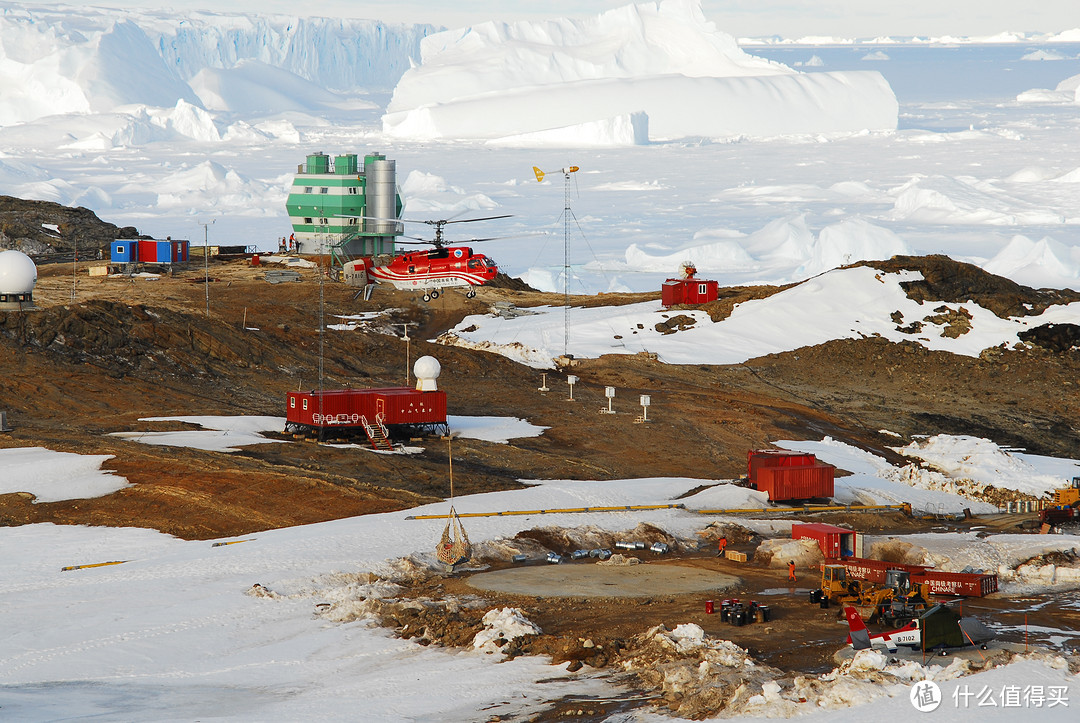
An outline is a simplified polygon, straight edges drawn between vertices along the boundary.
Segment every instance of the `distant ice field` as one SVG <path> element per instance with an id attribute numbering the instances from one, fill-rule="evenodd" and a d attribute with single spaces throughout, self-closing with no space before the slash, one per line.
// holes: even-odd
<path id="1" fill-rule="evenodd" d="M 743 45 L 746 52 L 802 70 L 832 71 L 873 69 L 883 74 L 902 104 L 984 99 L 1008 100 L 1031 88 L 1053 88 L 1063 79 L 1080 71 L 1080 43 L 922 44 L 901 43 L 861 44 L 851 45 Z M 1041 50 L 1049 56 L 1060 56 L 1060 60 L 1027 60 L 1023 58 Z M 822 61 L 808 64 L 815 56 Z"/>
<path id="2" fill-rule="evenodd" d="M 390 138 L 382 132 L 382 114 L 390 100 L 388 88 L 360 87 L 334 92 L 335 103 L 296 94 L 266 111 L 258 92 L 259 67 L 243 66 L 244 108 L 209 112 L 186 103 L 173 108 L 119 107 L 111 111 L 50 116 L 0 127 L 0 181 L 8 194 L 89 207 L 108 222 L 137 226 L 143 233 L 270 250 L 291 231 L 284 204 L 296 167 L 308 153 L 384 152 L 396 162 L 407 218 L 419 221 L 501 214 L 512 218 L 454 227 L 447 239 L 466 243 L 472 236 L 509 238 L 478 244 L 504 271 L 544 290 L 563 290 L 563 266 L 570 267 L 569 292 L 653 291 L 687 259 L 696 260 L 702 275 L 728 285 L 801 281 L 839 264 L 900 253 L 949 254 L 1030 286 L 1080 286 L 1080 113 L 1053 89 L 1080 71 L 1080 43 L 1008 43 L 989 44 L 743 45 L 748 53 L 787 64 L 799 71 L 876 70 L 889 82 L 899 102 L 899 130 L 748 139 L 695 137 L 626 147 L 496 146 L 482 142 L 415 141 Z M 564 216 L 564 186 L 559 167 L 578 165 L 569 185 L 570 216 Z M 1050 92 L 1021 102 L 1016 97 L 1039 87 Z M 535 182 L 533 165 L 550 172 L 544 183 Z M 569 257 L 563 258 L 563 237 L 570 231 Z M 413 225 L 407 231 L 421 236 L 429 227 Z M 286 93 L 291 85 L 274 83 L 275 92 Z"/>

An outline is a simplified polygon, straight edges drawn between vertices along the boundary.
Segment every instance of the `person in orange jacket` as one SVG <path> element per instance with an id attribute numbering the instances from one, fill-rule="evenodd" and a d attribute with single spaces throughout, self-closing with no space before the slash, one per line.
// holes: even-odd
<path id="1" fill-rule="evenodd" d="M 718 542 L 718 550 L 717 557 L 723 557 L 726 549 L 727 543 L 726 537 L 721 537 Z"/>
<path id="2" fill-rule="evenodd" d="M 793 561 L 789 561 L 788 570 L 789 568 L 789 575 L 788 582 L 796 582 L 795 569 L 795 564 Z"/>

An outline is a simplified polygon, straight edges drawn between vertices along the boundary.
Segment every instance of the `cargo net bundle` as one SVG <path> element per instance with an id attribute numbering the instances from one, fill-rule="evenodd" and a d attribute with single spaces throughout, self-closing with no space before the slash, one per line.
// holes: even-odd
<path id="1" fill-rule="evenodd" d="M 439 560 L 451 568 L 468 560 L 471 556 L 471 545 L 466 532 L 454 507 L 451 506 L 446 525 L 437 548 L 437 555 Z"/>

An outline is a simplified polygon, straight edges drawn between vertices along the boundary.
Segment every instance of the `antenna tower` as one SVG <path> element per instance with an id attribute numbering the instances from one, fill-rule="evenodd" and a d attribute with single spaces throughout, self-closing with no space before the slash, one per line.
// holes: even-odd
<path id="1" fill-rule="evenodd" d="M 568 356 L 569 324 L 569 256 L 570 234 L 570 219 L 572 211 L 570 205 L 570 174 L 579 171 L 579 166 L 568 166 L 558 170 L 564 177 L 564 207 L 563 211 L 564 231 L 564 253 L 563 276 L 564 308 L 564 356 Z M 534 166 L 533 169 L 538 182 L 542 182 L 546 173 Z"/>

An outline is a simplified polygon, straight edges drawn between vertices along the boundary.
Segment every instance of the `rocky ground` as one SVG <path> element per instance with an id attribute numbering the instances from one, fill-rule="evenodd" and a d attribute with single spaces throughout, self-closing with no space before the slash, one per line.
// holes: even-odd
<path id="1" fill-rule="evenodd" d="M 26 493 L 0 495 L 0 526 L 45 522 L 154 528 L 187 539 L 208 539 L 414 506 L 448 495 L 446 445 L 422 442 L 420 455 L 390 456 L 302 443 L 254 446 L 233 454 L 143 445 L 106 436 L 109 432 L 176 429 L 185 424 L 139 422 L 150 416 L 284 414 L 285 392 L 316 385 L 321 361 L 326 388 L 401 385 L 406 379 L 406 347 L 402 324 L 409 324 L 409 358 L 431 353 L 441 361 L 451 415 L 512 415 L 549 428 L 541 436 L 498 444 L 459 438 L 453 448 L 457 494 L 519 487 L 523 478 L 612 479 L 643 476 L 736 477 L 745 470 L 745 452 L 775 440 L 832 437 L 899 462 L 891 447 L 913 435 L 972 434 L 1041 454 L 1080 458 L 1080 403 L 1075 392 L 1080 356 L 1072 347 L 1076 327 L 1042 328 L 1017 350 L 992 349 L 973 359 L 875 338 L 835 341 L 730 366 L 669 366 L 643 356 L 606 356 L 577 363 L 576 403 L 566 402 L 562 375 L 548 374 L 549 394 L 538 393 L 540 373 L 493 354 L 428 343 L 470 313 L 482 313 L 501 300 L 523 306 L 552 302 L 556 297 L 522 289 L 483 287 L 472 301 L 453 291 L 426 305 L 412 294 L 379 288 L 369 302 L 356 299 L 356 290 L 303 270 L 299 283 L 271 284 L 249 259 L 216 260 L 155 278 L 89 277 L 94 260 L 40 265 L 34 311 L 0 312 L 0 403 L 15 431 L 0 436 L 0 447 L 45 447 L 59 451 L 114 455 L 105 465 L 134 484 L 104 498 L 37 503 Z M 812 606 L 782 606 L 774 625 L 749 628 L 734 637 L 704 613 L 700 594 L 598 605 L 585 599 L 541 606 L 535 599 L 484 595 L 490 604 L 519 606 L 547 635 L 520 642 L 503 652 L 537 653 L 599 667 L 621 665 L 653 644 L 652 626 L 697 622 L 709 633 L 723 633 L 767 666 L 786 673 L 826 670 L 837 636 L 829 634 L 795 658 L 788 643 L 790 631 L 808 629 L 822 614 Z M 972 298 L 1004 315 L 1071 299 L 1072 294 L 1026 289 L 965 265 L 934 257 L 878 263 L 879 269 L 919 268 L 927 279 L 907 290 L 926 304 Z M 630 414 L 597 415 L 607 384 L 629 397 L 651 394 L 650 425 L 630 424 Z M 406 597 L 450 600 L 477 597 L 463 579 L 424 577 Z M 484 611 L 462 605 L 460 626 L 428 637 L 427 643 L 468 644 Z M 318 332 L 319 321 L 377 309 L 386 313 L 367 330 Z M 772 569 L 742 568 L 736 596 L 757 594 L 783 582 Z M 421 613 L 387 607 L 385 621 L 408 638 L 433 624 Z M 739 301 L 774 293 L 774 287 L 731 288 L 707 310 L 720 319 Z M 643 672 L 628 684 L 678 710 L 681 705 Z M 686 548 L 679 559 L 649 561 L 727 570 L 727 564 Z M 657 296 L 625 294 L 574 298 L 574 304 L 624 304 Z M 891 519 L 883 530 L 916 530 L 918 521 Z M 961 334 L 963 317 L 949 322 Z M 535 540 L 552 550 L 559 541 Z"/>
<path id="2" fill-rule="evenodd" d="M 186 537 L 214 537 L 355 514 L 410 506 L 446 495 L 446 452 L 438 443 L 407 459 L 299 444 L 258 446 L 232 455 L 142 446 L 104 436 L 107 432 L 174 428 L 179 425 L 140 423 L 140 416 L 283 414 L 286 390 L 316 385 L 322 347 L 325 387 L 404 384 L 406 348 L 400 324 L 410 323 L 410 358 L 429 353 L 440 359 L 451 413 L 517 416 L 550 428 L 540 437 L 514 440 L 508 445 L 461 439 L 455 451 L 460 493 L 516 487 L 520 478 L 614 478 L 659 475 L 732 478 L 744 471 L 746 449 L 767 446 L 771 439 L 830 436 L 892 458 L 897 439 L 879 432 L 975 434 L 1044 454 L 1080 458 L 1080 408 L 1071 390 L 1080 371 L 1080 355 L 1029 345 L 1020 350 L 991 350 L 977 360 L 873 338 L 838 341 L 729 366 L 671 366 L 640 356 L 606 356 L 577 364 L 576 404 L 566 402 L 560 375 L 549 375 L 550 394 L 538 394 L 539 373 L 495 355 L 427 343 L 469 313 L 484 312 L 497 300 L 523 305 L 549 301 L 540 293 L 483 287 L 474 301 L 452 292 L 427 305 L 407 294 L 379 289 L 370 302 L 355 299 L 355 290 L 305 271 L 299 283 L 268 284 L 261 268 L 241 258 L 156 278 L 89 277 L 86 263 L 42 265 L 35 295 L 38 311 L 0 313 L 0 395 L 15 432 L 0 438 L 0 445 L 114 454 L 109 464 L 136 486 L 99 500 L 35 504 L 19 494 L 0 497 L 0 517 L 7 525 L 38 521 L 149 526 Z M 596 415 L 606 385 L 652 396 L 651 425 L 630 425 L 626 415 Z M 388 310 L 380 331 L 329 332 L 318 338 L 320 299 L 327 324 L 359 311 Z M 604 295 L 575 302 L 624 303 L 641 299 L 636 295 Z M 728 293 L 762 294 L 756 289 Z"/>
<path id="3" fill-rule="evenodd" d="M 848 633 L 837 608 L 823 609 L 809 602 L 808 591 L 817 586 L 821 573 L 811 567 L 797 570 L 798 581 L 788 583 L 786 566 L 774 566 L 758 552 L 761 538 L 736 523 L 704 527 L 697 539 L 679 539 L 648 523 L 618 535 L 591 528 L 525 530 L 512 539 L 480 544 L 468 566 L 448 574 L 421 556 L 392 561 L 379 575 L 341 579 L 314 593 L 316 614 L 337 624 L 371 619 L 418 644 L 480 650 L 502 659 L 525 655 L 549 656 L 557 674 L 582 672 L 605 675 L 618 687 L 610 698 L 555 701 L 549 710 L 528 720 L 609 720 L 612 713 L 644 707 L 692 718 L 764 714 L 762 697 L 771 698 L 769 715 L 784 716 L 838 704 L 831 683 L 840 679 L 841 696 L 880 696 L 883 686 L 926 674 L 908 661 L 927 666 L 955 666 L 957 676 L 999 665 L 1030 651 L 1022 632 L 1027 625 L 1077 630 L 1080 613 L 1070 599 L 1043 598 L 1028 620 L 1006 597 L 963 600 L 964 610 L 1015 627 L 981 651 L 883 656 L 865 670 L 852 654 L 838 654 Z M 895 513 L 854 513 L 823 518 L 863 529 L 886 529 L 895 533 L 961 530 L 964 524 L 914 520 Z M 597 545 L 612 547 L 620 539 L 668 543 L 669 553 L 619 550 L 608 562 L 586 558 L 553 565 L 544 562 L 544 554 Z M 753 600 L 770 608 L 770 619 L 734 627 L 719 615 L 723 599 Z M 713 589 L 682 592 L 662 586 L 676 572 L 712 575 Z M 748 553 L 748 563 L 716 558 L 713 544 L 722 533 L 731 543 L 728 548 Z M 517 589 L 489 590 L 487 579 L 509 571 L 517 572 Z M 1075 671 L 1080 669 L 1080 656 L 1066 654 L 1062 660 Z M 528 554 L 529 562 L 510 564 L 509 551 Z M 261 586 L 250 593 L 272 597 L 278 594 Z M 595 595 L 597 577 L 610 591 Z M 487 720 L 518 720 L 495 715 Z M 581 580 L 577 589 L 566 580 Z M 511 615 L 517 625 L 504 624 Z"/>

